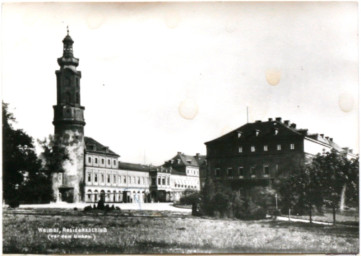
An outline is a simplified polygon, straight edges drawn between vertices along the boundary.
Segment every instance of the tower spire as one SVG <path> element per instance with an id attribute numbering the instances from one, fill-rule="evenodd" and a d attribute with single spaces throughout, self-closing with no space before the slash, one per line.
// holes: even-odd
<path id="1" fill-rule="evenodd" d="M 69 26 L 67 26 L 67 34 L 63 40 L 63 56 L 59 58 L 58 59 L 58 64 L 62 67 L 66 65 L 67 66 L 72 66 L 77 67 L 79 63 L 79 61 L 78 59 L 74 57 L 73 50 L 73 44 L 74 42 L 72 38 L 70 37 L 69 32 Z"/>

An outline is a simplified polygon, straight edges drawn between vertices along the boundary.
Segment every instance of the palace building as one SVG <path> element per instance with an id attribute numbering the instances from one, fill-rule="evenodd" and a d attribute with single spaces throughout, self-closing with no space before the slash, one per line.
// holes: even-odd
<path id="1" fill-rule="evenodd" d="M 187 190 L 200 190 L 200 179 L 199 175 L 200 169 L 205 170 L 205 156 L 189 156 L 179 153 L 173 159 L 158 167 L 129 163 L 118 161 L 120 156 L 94 139 L 84 135 L 84 128 L 85 124 L 84 115 L 85 108 L 81 106 L 80 87 L 81 72 L 76 69 L 80 61 L 73 54 L 73 41 L 68 32 L 63 41 L 63 56 L 58 59 L 60 69 L 56 71 L 57 83 L 57 103 L 54 107 L 54 119 L 55 135 L 66 148 L 69 154 L 69 160 L 64 161 L 63 165 L 65 172 L 54 172 L 52 179 L 53 196 L 56 201 L 97 203 L 102 195 L 106 202 L 160 202 L 179 200 L 183 192 Z"/>
<path id="2" fill-rule="evenodd" d="M 256 121 L 253 123 L 248 123 L 216 139 L 205 143 L 207 148 L 207 176 L 215 182 L 226 184 L 234 190 L 239 190 L 243 195 L 247 196 L 250 188 L 257 186 L 267 186 L 272 185 L 274 181 L 281 177 L 285 177 L 292 173 L 296 172 L 317 153 L 328 152 L 334 149 L 350 158 L 356 157 L 349 148 L 342 148 L 335 143 L 332 138 L 321 134 L 309 134 L 307 129 L 298 129 L 296 125 L 288 120 L 283 121 L 279 117 L 274 119 L 270 118 L 266 121 Z"/>

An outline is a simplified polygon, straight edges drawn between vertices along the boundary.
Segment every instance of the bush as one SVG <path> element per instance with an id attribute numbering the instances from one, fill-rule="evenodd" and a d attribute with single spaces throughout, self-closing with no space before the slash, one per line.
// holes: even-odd
<path id="1" fill-rule="evenodd" d="M 180 198 L 180 204 L 185 205 L 193 205 L 195 203 L 199 203 L 200 199 L 200 194 L 197 192 L 193 192 L 193 193 L 186 195 Z"/>
<path id="2" fill-rule="evenodd" d="M 9 207 L 11 208 L 15 208 L 19 207 L 20 204 L 18 200 L 13 200 L 9 201 Z"/>

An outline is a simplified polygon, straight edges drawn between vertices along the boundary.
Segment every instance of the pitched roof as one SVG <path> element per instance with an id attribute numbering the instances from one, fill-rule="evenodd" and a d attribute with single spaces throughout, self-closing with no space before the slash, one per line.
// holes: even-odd
<path id="1" fill-rule="evenodd" d="M 253 123 L 248 123 L 234 130 L 215 139 L 204 143 L 209 144 L 215 142 L 226 140 L 233 136 L 237 132 L 241 132 L 243 138 L 251 139 L 256 137 L 255 130 L 259 130 L 258 138 L 265 137 L 269 136 L 269 135 L 274 133 L 275 128 L 279 129 L 279 134 L 281 135 L 287 133 L 288 135 L 292 134 L 297 136 L 301 136 L 305 130 L 297 129 L 296 130 L 296 126 L 292 127 L 284 123 L 277 118 L 277 120 L 273 120 L 269 119 L 268 121 L 257 121 Z"/>
<path id="2" fill-rule="evenodd" d="M 87 153 L 88 152 L 100 154 L 109 155 L 113 156 L 120 157 L 120 156 L 111 150 L 110 151 L 109 147 L 103 145 L 97 141 L 90 137 L 84 137 L 85 145 Z"/>
<path id="3" fill-rule="evenodd" d="M 335 149 L 339 151 L 343 151 L 343 149 L 333 141 L 333 139 L 322 135 L 316 134 L 308 134 L 308 129 L 297 129 L 295 124 L 291 124 L 288 120 L 282 122 L 282 118 L 271 119 L 271 118 L 266 121 L 257 121 L 253 123 L 248 123 L 236 129 L 213 140 L 206 142 L 205 145 L 218 142 L 229 139 L 236 133 L 241 132 L 241 136 L 250 140 L 255 139 L 256 135 L 254 131 L 259 130 L 258 138 L 266 137 L 273 133 L 274 133 L 275 128 L 279 130 L 279 135 L 281 136 L 284 134 L 290 135 L 307 137 L 322 143 L 326 144 Z"/>
<path id="4" fill-rule="evenodd" d="M 118 164 L 118 168 L 120 169 L 136 171 L 140 171 L 149 172 L 151 168 L 150 166 L 146 165 L 131 163 L 123 162 L 119 161 Z"/>

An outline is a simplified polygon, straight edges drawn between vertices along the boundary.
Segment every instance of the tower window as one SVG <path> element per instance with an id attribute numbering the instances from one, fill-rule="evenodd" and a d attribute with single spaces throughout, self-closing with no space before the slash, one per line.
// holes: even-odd
<path id="1" fill-rule="evenodd" d="M 68 92 L 66 92 L 65 97 L 65 103 L 68 104 L 70 103 L 71 97 L 70 93 Z"/>
<path id="2" fill-rule="evenodd" d="M 76 94 L 76 103 L 79 104 L 80 104 L 80 96 L 78 91 Z"/>
<path id="3" fill-rule="evenodd" d="M 91 173 L 88 173 L 88 182 L 91 182 Z"/>
<path id="4" fill-rule="evenodd" d="M 104 183 L 104 174 L 101 174 L 101 182 Z"/>
<path id="5" fill-rule="evenodd" d="M 94 182 L 97 182 L 97 174 L 94 174 Z"/>
<path id="6" fill-rule="evenodd" d="M 107 182 L 110 183 L 110 175 L 107 175 Z"/>

